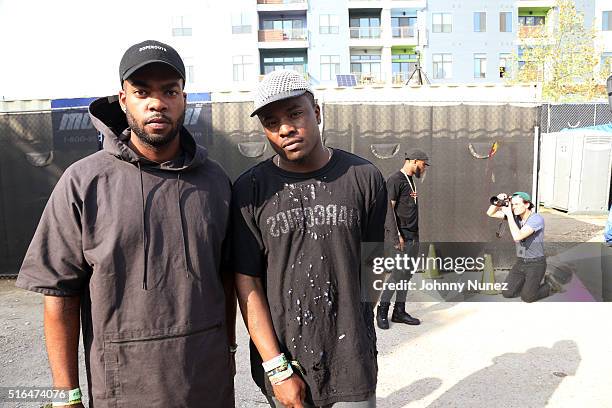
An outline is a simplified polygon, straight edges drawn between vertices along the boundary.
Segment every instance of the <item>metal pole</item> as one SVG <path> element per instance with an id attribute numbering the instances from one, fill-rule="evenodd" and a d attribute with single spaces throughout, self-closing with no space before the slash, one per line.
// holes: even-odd
<path id="1" fill-rule="evenodd" d="M 535 125 L 534 130 L 534 145 L 533 164 L 532 187 L 532 195 L 533 203 L 535 206 L 535 211 L 537 212 L 539 208 L 540 199 L 538 186 L 539 182 L 539 173 L 540 151 L 540 134 L 539 127 Z"/>

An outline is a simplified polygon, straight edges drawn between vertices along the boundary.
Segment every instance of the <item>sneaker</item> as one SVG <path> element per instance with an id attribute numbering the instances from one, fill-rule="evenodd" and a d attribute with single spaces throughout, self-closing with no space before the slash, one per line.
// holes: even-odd
<path id="1" fill-rule="evenodd" d="M 376 320 L 377 326 L 381 329 L 385 330 L 389 329 L 388 312 L 389 306 L 383 307 L 385 306 L 378 306 L 376 316 Z"/>
<path id="2" fill-rule="evenodd" d="M 397 323 L 402 323 L 410 325 L 420 325 L 421 321 L 417 318 L 412 317 L 411 315 L 402 310 L 396 309 L 395 308 L 392 314 L 391 321 Z"/>
<path id="3" fill-rule="evenodd" d="M 545 282 L 549 285 L 551 294 L 560 293 L 566 292 L 565 291 L 561 283 L 557 280 L 553 274 L 548 274 L 546 275 L 545 276 Z"/>

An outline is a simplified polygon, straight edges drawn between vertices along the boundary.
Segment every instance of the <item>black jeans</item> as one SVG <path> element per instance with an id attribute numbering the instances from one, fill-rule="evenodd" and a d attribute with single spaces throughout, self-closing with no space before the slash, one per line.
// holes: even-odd
<path id="1" fill-rule="evenodd" d="M 400 228 L 399 232 L 404 240 L 405 246 L 403 252 L 398 249 L 392 250 L 392 256 L 399 254 L 407 254 L 411 257 L 415 257 L 418 255 L 419 243 L 419 235 L 404 228 Z M 407 290 L 393 290 L 385 289 L 381 295 L 380 301 L 381 305 L 388 305 L 395 292 L 396 294 L 395 302 L 404 303 L 407 296 Z M 403 269 L 393 269 L 385 283 L 397 283 L 401 281 L 409 281 L 413 275 L 412 271 Z"/>
<path id="2" fill-rule="evenodd" d="M 512 268 L 505 281 L 507 287 L 501 294 L 506 298 L 513 298 L 520 295 L 521 299 L 525 302 L 533 302 L 546 297 L 550 295 L 550 286 L 546 283 L 541 283 L 546 271 L 546 257 L 529 259 L 519 258 Z"/>

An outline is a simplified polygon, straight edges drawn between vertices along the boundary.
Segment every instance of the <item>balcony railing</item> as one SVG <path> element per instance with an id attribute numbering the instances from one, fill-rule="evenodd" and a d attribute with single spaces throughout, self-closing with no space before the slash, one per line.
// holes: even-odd
<path id="1" fill-rule="evenodd" d="M 359 85 L 378 84 L 384 84 L 384 78 L 382 74 L 378 73 L 368 73 L 354 72 L 351 74 L 355 75 L 356 81 Z"/>
<path id="2" fill-rule="evenodd" d="M 546 27 L 545 25 L 528 26 L 526 25 L 519 25 L 519 38 L 533 38 L 542 36 L 545 33 Z"/>
<path id="3" fill-rule="evenodd" d="M 308 1 L 306 0 L 257 0 L 257 4 L 288 4 L 305 3 Z"/>
<path id="4" fill-rule="evenodd" d="M 258 35 L 258 42 L 269 42 L 292 41 L 307 41 L 307 29 L 283 29 L 281 30 L 259 30 Z"/>
<path id="5" fill-rule="evenodd" d="M 414 38 L 416 35 L 416 27 L 414 26 L 405 26 L 401 27 L 392 27 L 392 34 L 393 38 Z"/>
<path id="6" fill-rule="evenodd" d="M 392 84 L 396 85 L 399 84 L 406 84 L 408 80 L 410 77 L 411 73 L 407 72 L 396 72 L 392 74 Z"/>
<path id="7" fill-rule="evenodd" d="M 381 37 L 381 27 L 350 27 L 350 38 L 355 39 L 377 39 Z"/>

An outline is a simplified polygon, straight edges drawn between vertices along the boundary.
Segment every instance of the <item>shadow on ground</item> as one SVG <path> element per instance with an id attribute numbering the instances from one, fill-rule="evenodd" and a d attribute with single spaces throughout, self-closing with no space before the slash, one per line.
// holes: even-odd
<path id="1" fill-rule="evenodd" d="M 577 344 L 570 340 L 562 340 L 555 343 L 551 348 L 543 347 L 532 348 L 523 353 L 506 353 L 493 359 L 493 364 L 474 373 L 459 382 L 430 404 L 428 408 L 463 406 L 474 408 L 505 407 L 536 408 L 545 407 L 565 376 L 574 376 L 581 360 Z"/>

